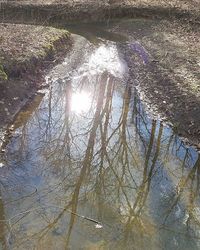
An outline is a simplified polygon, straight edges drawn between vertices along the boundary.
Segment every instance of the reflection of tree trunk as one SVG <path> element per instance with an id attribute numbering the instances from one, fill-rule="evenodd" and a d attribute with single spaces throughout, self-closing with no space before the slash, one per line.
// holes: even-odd
<path id="1" fill-rule="evenodd" d="M 146 173 L 147 169 L 151 153 L 154 141 L 156 126 L 156 122 L 154 119 L 152 122 L 151 134 L 148 148 L 147 153 L 145 159 L 145 171 Z"/>
<path id="2" fill-rule="evenodd" d="M 141 129 L 141 125 L 145 127 L 147 133 L 150 133 L 148 129 L 148 123 L 149 122 L 145 121 L 146 116 L 145 112 L 142 107 L 141 102 L 138 96 L 137 91 L 138 90 L 134 89 L 134 96 L 133 105 L 132 118 L 132 122 L 135 123 L 135 128 L 137 132 L 136 135 L 136 139 L 139 135 L 140 142 L 142 142 L 145 149 L 146 151 L 146 142 L 143 136 L 142 130 Z"/>
<path id="3" fill-rule="evenodd" d="M 152 121 L 152 124 L 151 135 L 147 152 L 145 160 L 144 170 L 143 177 L 142 185 L 140 186 L 139 191 L 138 200 L 137 198 L 133 208 L 133 211 L 135 211 L 139 204 L 139 209 L 137 209 L 137 213 L 139 214 L 144 205 L 145 202 L 148 194 L 151 181 L 152 173 L 159 153 L 161 136 L 162 136 L 162 130 L 163 126 L 161 124 L 160 126 L 159 133 L 157 141 L 157 145 L 156 150 L 154 157 L 152 161 L 152 164 L 149 170 L 148 171 L 149 161 L 150 157 L 153 146 L 155 134 L 156 126 L 156 121 Z"/>
<path id="4" fill-rule="evenodd" d="M 193 199 L 194 201 L 197 196 L 198 196 L 199 192 L 199 186 L 200 182 L 199 184 L 200 178 L 200 155 L 198 155 L 198 157 L 190 173 L 189 174 L 187 179 L 185 180 L 189 179 L 187 180 L 191 179 L 190 191 L 191 191 L 193 195 L 191 196 L 195 199 Z M 194 189 L 194 185 L 196 184 L 195 191 Z M 196 178 L 196 183 L 195 180 L 195 176 Z"/>
<path id="5" fill-rule="evenodd" d="M 50 130 L 51 126 L 52 118 L 52 86 L 51 86 L 49 91 L 48 106 L 48 118 L 46 126 L 46 130 L 45 133 L 47 138 L 47 135 L 48 131 L 49 131 L 49 135 L 51 135 L 51 133 L 49 130 Z"/>
<path id="6" fill-rule="evenodd" d="M 166 149 L 165 157 L 167 160 L 167 156 L 171 153 L 169 152 L 171 144 L 173 140 L 174 136 L 173 131 L 169 139 Z"/>
<path id="7" fill-rule="evenodd" d="M 199 227 L 200 225 L 200 218 L 199 220 L 195 218 L 194 218 L 193 211 L 195 207 L 195 202 L 199 194 L 199 189 L 200 167 L 200 155 L 199 155 L 197 160 L 193 168 L 196 170 L 192 172 L 191 177 L 191 181 L 189 197 L 189 201 L 188 212 L 189 216 L 187 222 L 187 229 L 189 229 L 189 223 L 191 219 L 194 219 L 197 224 Z M 195 181 L 195 175 L 196 177 L 196 182 Z M 196 188 L 195 186 L 195 182 L 196 184 Z"/>
<path id="8" fill-rule="evenodd" d="M 134 96 L 133 107 L 132 116 L 132 120 L 133 124 L 135 119 L 135 126 L 137 129 L 137 107 L 138 99 L 136 89 L 134 89 Z"/>
<path id="9" fill-rule="evenodd" d="M 71 166 L 71 160 L 70 143 L 70 122 L 69 120 L 71 108 L 71 99 L 72 91 L 72 87 L 70 82 L 68 82 L 66 88 L 66 96 L 65 110 L 65 119 L 64 124 L 66 128 L 64 140 L 65 144 L 67 148 L 67 153 L 68 165 Z"/>
<path id="10" fill-rule="evenodd" d="M 131 210 L 130 216 L 127 222 L 126 227 L 127 237 L 131 227 L 134 225 L 134 221 L 140 216 L 142 208 L 143 208 L 147 198 L 149 191 L 152 177 L 154 168 L 159 154 L 160 148 L 161 138 L 163 129 L 163 125 L 161 123 L 160 126 L 157 142 L 155 154 L 153 159 L 152 162 L 150 169 L 148 170 L 150 156 L 152 149 L 155 135 L 156 123 L 154 120 L 152 123 L 151 135 L 149 143 L 148 150 L 146 156 L 144 169 L 143 176 L 143 180 L 141 186 L 140 186 L 138 191 L 138 195 Z"/>
<path id="11" fill-rule="evenodd" d="M 178 185 L 177 184 L 178 189 L 178 193 L 175 197 L 175 199 L 171 206 L 166 213 L 168 213 L 167 214 L 164 220 L 163 225 L 166 222 L 171 212 L 180 200 L 181 196 L 183 193 L 184 189 L 187 185 L 190 180 L 191 182 L 191 186 L 189 200 L 189 204 L 188 209 L 189 217 L 187 223 L 192 218 L 194 218 L 193 214 L 194 202 L 199 192 L 199 183 L 200 165 L 200 155 L 199 155 L 197 160 L 194 165 L 192 169 L 189 173 L 186 178 L 181 178 Z M 195 192 L 192 184 L 196 175 L 197 179 L 196 185 L 196 189 Z M 196 221 L 199 226 L 200 226 L 200 221 Z"/>
<path id="12" fill-rule="evenodd" d="M 7 249 L 6 238 L 5 239 L 6 235 L 4 234 L 6 234 L 5 229 L 5 224 L 4 219 L 5 221 L 4 207 L 2 199 L 2 198 L 1 196 L 0 203 L 0 240 L 1 244 L 0 249 Z"/>
<path id="13" fill-rule="evenodd" d="M 150 187 L 152 176 L 153 178 L 153 173 L 156 163 L 157 160 L 159 155 L 160 149 L 161 140 L 163 129 L 163 125 L 161 122 L 160 124 L 158 136 L 156 148 L 155 154 L 152 160 L 152 164 L 149 171 L 147 181 L 146 179 L 147 183 L 146 192 L 144 194 L 144 201 L 146 200 Z"/>
<path id="14" fill-rule="evenodd" d="M 98 214 L 99 218 L 103 217 L 101 215 L 102 210 L 101 207 L 103 203 L 103 199 L 101 199 L 102 194 L 104 187 L 104 163 L 107 147 L 107 140 L 109 121 L 111 112 L 112 104 L 113 93 L 114 89 L 114 85 L 112 79 L 111 79 L 107 87 L 106 95 L 105 108 L 104 113 L 105 111 L 105 120 L 104 124 L 100 123 L 101 141 L 101 145 L 100 164 L 96 182 L 96 190 L 98 201 Z"/>
<path id="15" fill-rule="evenodd" d="M 70 114 L 71 104 L 72 88 L 71 83 L 69 82 L 67 82 L 66 90 L 64 91 L 66 91 L 65 94 L 66 92 L 65 99 L 65 109 L 64 109 L 66 116 L 65 118 L 68 118 Z"/>
<path id="16" fill-rule="evenodd" d="M 154 157 L 152 161 L 152 163 L 149 173 L 149 181 L 152 177 L 154 168 L 155 168 L 155 165 L 159 155 L 160 149 L 161 139 L 163 131 L 163 125 L 161 122 L 160 124 L 158 136 L 157 142 L 156 149 Z M 148 183 L 148 189 L 149 191 L 150 184 L 150 180 Z"/>
<path id="17" fill-rule="evenodd" d="M 131 95 L 131 86 L 129 85 L 127 85 L 126 88 L 123 98 L 124 102 L 123 104 L 122 119 L 122 141 L 126 133 L 126 127 L 128 114 L 130 101 Z"/>
<path id="18" fill-rule="evenodd" d="M 186 149 L 185 155 L 183 160 L 182 163 L 181 170 L 182 168 L 182 175 L 184 173 L 184 169 L 186 164 L 185 164 L 188 157 L 188 153 L 189 149 Z"/>
<path id="19" fill-rule="evenodd" d="M 93 151 L 95 142 L 96 132 L 99 125 L 101 121 L 101 113 L 104 100 L 104 95 L 106 87 L 106 83 L 105 79 L 101 79 L 104 80 L 99 83 L 99 89 L 97 103 L 93 123 L 88 142 L 88 145 L 86 151 L 85 156 L 83 160 L 82 166 L 78 180 L 77 180 L 75 189 L 72 198 L 72 213 L 76 213 L 77 208 L 80 189 L 87 172 L 90 168 L 93 157 Z M 75 220 L 75 216 L 73 214 L 70 219 L 70 223 L 69 229 L 67 235 L 66 243 L 66 247 L 65 248 L 67 249 L 69 242 L 73 226 Z"/>

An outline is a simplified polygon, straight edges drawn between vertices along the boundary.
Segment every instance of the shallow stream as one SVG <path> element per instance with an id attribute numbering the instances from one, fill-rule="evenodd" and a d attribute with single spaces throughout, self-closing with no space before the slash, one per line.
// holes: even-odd
<path id="1" fill-rule="evenodd" d="M 130 84 L 128 68 L 119 49 L 119 43 L 126 42 L 124 37 L 100 32 L 91 29 L 87 34 L 87 39 L 76 35 L 73 49 L 62 64 L 58 65 L 46 76 L 46 80 L 50 87 L 38 93 L 32 103 L 19 113 L 14 124 L 13 135 L 5 149 L 5 153 L 1 155 L 0 181 L 1 185 L 0 216 L 0 237 L 2 249 L 70 249 L 75 250 L 82 249 L 86 250 L 105 249 L 154 249 L 200 249 L 200 219 L 199 196 L 200 158 L 193 148 L 185 146 L 179 138 L 170 128 L 165 126 L 159 121 L 151 119 L 146 112 L 134 87 L 133 80 Z"/>

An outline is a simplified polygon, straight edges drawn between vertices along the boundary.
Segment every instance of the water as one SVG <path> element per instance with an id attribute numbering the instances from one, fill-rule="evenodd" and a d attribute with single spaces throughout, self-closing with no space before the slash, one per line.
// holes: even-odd
<path id="1" fill-rule="evenodd" d="M 0 240 L 3 249 L 82 249 L 86 250 L 105 249 L 200 249 L 200 231 L 199 186 L 200 157 L 193 148 L 186 147 L 173 131 L 158 121 L 151 119 L 146 113 L 133 84 L 129 84 L 128 68 L 118 48 L 119 42 L 95 38 L 95 43 L 91 43 L 86 39 L 76 36 L 74 48 L 62 64 L 57 66 L 47 75 L 46 80 L 50 85 L 49 90 L 45 90 L 45 96 L 38 95 L 31 104 L 18 115 L 15 122 L 13 135 L 6 147 L 6 151 L 1 157 L 2 164 L 0 170 L 1 182 Z"/>

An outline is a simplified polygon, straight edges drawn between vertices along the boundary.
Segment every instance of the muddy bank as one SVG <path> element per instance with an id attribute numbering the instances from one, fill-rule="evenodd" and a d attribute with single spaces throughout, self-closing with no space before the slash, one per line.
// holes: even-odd
<path id="1" fill-rule="evenodd" d="M 131 75 L 130 80 L 140 92 L 141 97 L 152 114 L 156 118 L 158 117 L 164 121 L 172 125 L 174 129 L 180 136 L 187 137 L 191 143 L 195 144 L 200 149 L 200 76 L 199 72 L 200 60 L 200 55 L 199 51 L 200 45 L 200 38 L 199 27 L 186 24 L 182 24 L 179 22 L 156 21 L 138 20 L 134 20 L 131 22 L 125 21 L 112 26 L 111 30 L 117 33 L 124 34 L 129 38 L 129 42 L 119 46 L 119 50 L 124 54 L 125 59 L 128 63 Z"/>
<path id="2" fill-rule="evenodd" d="M 69 33 L 64 30 L 59 30 L 52 28 L 47 28 L 39 26 L 35 27 L 36 26 L 22 25 L 0 24 L 1 33 L 0 40 L 1 47 L 0 54 L 1 68 L 0 91 L 0 127 L 10 122 L 15 114 L 35 92 L 44 82 L 44 70 L 47 69 L 56 64 L 69 49 L 72 43 L 72 39 Z"/>
<path id="3" fill-rule="evenodd" d="M 100 1 L 102 2 L 94 1 L 83 1 L 37 1 L 33 3 L 32 1 L 20 1 L 2 2 L 0 10 L 0 21 L 5 22 L 27 23 L 49 25 L 59 26 L 65 23 L 73 23 L 79 21 L 83 22 L 100 21 L 107 21 L 111 19 L 124 18 L 124 17 L 133 18 L 141 17 L 148 18 L 165 18 L 169 19 L 174 18 L 179 18 L 185 21 L 186 20 L 193 22 L 200 22 L 199 12 L 200 8 L 197 1 L 190 1 L 190 3 L 184 3 L 181 1 L 169 1 L 167 4 L 166 1 L 156 0 L 149 3 L 145 1 Z"/>

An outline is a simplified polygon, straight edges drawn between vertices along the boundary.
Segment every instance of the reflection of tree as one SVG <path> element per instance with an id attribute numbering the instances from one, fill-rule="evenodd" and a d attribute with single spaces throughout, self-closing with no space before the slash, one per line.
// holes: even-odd
<path id="1" fill-rule="evenodd" d="M 188 198 L 187 196 L 184 197 L 184 201 L 186 206 L 187 211 L 189 214 L 189 216 L 187 220 L 187 224 L 189 222 L 192 217 L 194 220 L 194 216 L 193 212 L 196 205 L 195 202 L 197 200 L 199 193 L 199 180 L 200 158 L 199 156 L 193 167 L 187 174 L 186 176 L 183 175 L 180 179 L 177 185 L 176 193 L 174 196 L 169 209 L 168 210 L 164 221 L 166 221 L 170 214 L 170 212 L 172 212 L 174 208 L 178 203 L 181 199 L 181 197 L 185 195 L 184 193 L 186 188 L 189 188 Z M 200 218 L 196 220 L 197 224 L 199 224 L 200 226 Z M 196 177 L 196 182 L 195 180 Z"/>
<path id="2" fill-rule="evenodd" d="M 0 240 L 1 248 L 3 249 L 7 249 L 7 244 L 5 234 L 6 230 L 5 229 L 5 219 L 4 206 L 1 198 L 0 203 Z"/>
<path id="3" fill-rule="evenodd" d="M 181 169 L 182 177 L 178 176 L 174 182 L 178 179 L 178 184 L 172 184 L 177 186 L 178 194 L 170 197 L 170 202 L 164 212 L 163 220 L 172 215 L 173 209 L 180 200 L 181 196 L 187 197 L 186 207 L 189 212 L 188 226 L 192 227 L 194 223 L 199 224 L 195 220 L 194 211 L 195 203 L 198 197 L 199 173 L 198 160 L 193 169 L 185 173 L 185 168 L 191 160 L 191 154 L 188 149 L 182 147 L 179 141 L 174 141 L 174 135 L 165 133 L 162 123 L 148 118 L 145 113 L 135 91 L 128 85 L 123 89 L 118 86 L 115 78 L 106 73 L 96 78 L 95 86 L 91 86 L 93 95 L 91 107 L 87 114 L 78 116 L 70 111 L 70 99 L 75 87 L 68 81 L 65 86 L 61 84 L 54 86 L 50 91 L 48 99 L 26 127 L 26 134 L 28 135 L 37 128 L 34 133 L 37 134 L 37 141 L 33 141 L 31 137 L 21 137 L 24 147 L 18 149 L 15 153 L 21 155 L 26 147 L 33 153 L 35 158 L 31 158 L 35 168 L 42 177 L 45 184 L 34 196 L 39 197 L 36 203 L 40 207 L 37 213 L 29 213 L 17 223 L 25 224 L 32 220 L 36 220 L 39 214 L 37 230 L 27 237 L 20 238 L 20 229 L 13 230 L 18 240 L 17 247 L 22 246 L 28 239 L 40 243 L 47 237 L 53 238 L 51 233 L 57 228 L 62 228 L 59 240 L 62 241 L 61 248 L 68 248 L 72 240 L 77 215 L 82 207 L 87 207 L 91 202 L 97 220 L 101 221 L 105 227 L 101 233 L 106 240 L 106 246 L 117 249 L 142 249 L 146 247 L 145 242 L 149 242 L 149 245 L 154 244 L 151 239 L 157 236 L 152 234 L 156 232 L 155 228 L 164 228 L 161 222 L 157 223 L 151 215 L 151 208 L 150 203 L 155 189 L 159 189 L 159 183 L 154 184 L 159 171 L 163 171 L 159 181 L 163 178 L 172 178 L 166 164 L 173 155 L 180 163 L 177 168 Z M 79 83 L 79 87 L 83 90 L 86 86 L 85 81 Z M 184 190 L 195 190 L 190 193 L 184 194 Z M 22 164 L 26 164 L 27 159 L 22 157 Z M 118 241 L 113 240 L 113 234 L 117 235 Z M 120 226 L 119 231 L 111 224 Z M 34 198 L 32 203 L 27 205 L 29 209 L 34 203 Z M 24 185 L 25 190 L 27 184 L 25 175 Z M 116 104 L 116 100 L 120 95 L 120 100 Z M 27 199 L 23 199 L 24 207 Z M 185 154 L 178 155 L 180 151 Z M 112 216 L 106 216 L 107 212 Z M 46 213 L 43 208 L 48 209 Z M 109 227 L 105 226 L 110 223 Z M 42 163 L 42 167 L 38 167 Z"/>
<path id="4" fill-rule="evenodd" d="M 72 213 L 76 213 L 78 202 L 80 189 L 83 182 L 88 171 L 89 173 L 93 157 L 96 134 L 98 128 L 101 121 L 102 115 L 103 117 L 102 110 L 104 99 L 105 87 L 106 89 L 105 79 L 102 79 L 105 81 L 101 81 L 99 87 L 96 110 L 94 116 L 93 120 L 93 124 L 91 130 L 88 141 L 88 145 L 85 154 L 82 164 L 81 170 L 78 178 L 77 179 L 75 188 L 74 192 L 72 196 Z M 69 243 L 70 237 L 74 222 L 75 218 L 74 214 L 72 214 L 69 225 L 70 225 L 68 230 L 66 243 L 66 247 L 67 247 Z"/>
<path id="5" fill-rule="evenodd" d="M 156 125 L 156 122 L 153 121 L 150 141 L 148 151 L 146 157 L 145 166 L 144 170 L 142 183 L 138 186 L 134 178 L 131 173 L 132 164 L 138 167 L 137 162 L 128 141 L 127 136 L 127 121 L 131 96 L 131 90 L 130 86 L 127 86 L 123 97 L 124 103 L 123 101 L 122 112 L 115 133 L 119 130 L 119 137 L 118 141 L 117 146 L 113 146 L 112 150 L 109 150 L 113 153 L 110 155 L 105 146 L 109 142 L 105 143 L 105 133 L 102 133 L 102 139 L 100 172 L 101 174 L 97 184 L 98 190 L 98 196 L 99 194 L 100 186 L 103 182 L 102 167 L 104 162 L 108 167 L 114 175 L 117 182 L 116 185 L 116 192 L 118 197 L 117 199 L 120 205 L 119 210 L 121 206 L 128 207 L 128 211 L 125 228 L 124 235 L 124 240 L 123 245 L 128 243 L 127 238 L 129 236 L 133 237 L 131 231 L 140 220 L 140 217 L 142 213 L 142 209 L 145 204 L 150 186 L 151 179 L 155 165 L 159 152 L 162 133 L 163 128 L 162 123 L 160 126 L 157 144 L 155 154 L 149 169 L 149 159 L 153 144 Z M 136 188 L 137 192 L 134 203 L 130 198 L 131 189 L 127 189 L 126 183 L 127 181 L 127 174 L 131 176 L 131 181 L 134 186 L 134 191 Z M 107 119 L 105 119 L 104 129 L 106 124 L 108 124 Z M 119 164 L 119 166 L 116 166 L 116 159 Z M 111 136 L 107 139 L 111 141 Z M 142 226 L 142 220 L 139 225 Z M 119 173 L 120 166 L 122 168 Z M 104 131 L 108 131 L 105 128 Z M 113 136 L 114 134 L 110 134 Z"/>
<path id="6" fill-rule="evenodd" d="M 196 204 L 196 201 L 198 201 L 199 195 L 200 176 L 200 154 L 194 166 L 189 175 L 190 181 L 190 189 L 188 201 L 188 208 L 187 206 L 189 217 L 188 215 L 187 223 L 188 229 L 189 227 L 189 226 L 192 221 L 195 222 L 196 225 L 200 226 L 200 218 L 195 210 L 196 206 L 197 208 L 199 204 Z M 185 181 L 185 185 L 187 182 L 187 178 Z M 195 180 L 196 178 L 196 182 Z"/>

